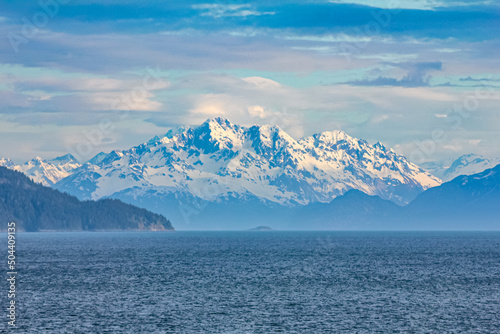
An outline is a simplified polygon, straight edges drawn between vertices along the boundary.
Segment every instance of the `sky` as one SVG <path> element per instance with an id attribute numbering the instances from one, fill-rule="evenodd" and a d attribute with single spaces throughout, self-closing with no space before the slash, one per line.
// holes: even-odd
<path id="1" fill-rule="evenodd" d="M 209 118 L 222 116 L 239 125 L 267 124 L 278 125 L 297 139 L 323 131 L 341 130 L 372 143 L 379 141 L 416 163 L 454 158 L 472 152 L 488 157 L 500 157 L 500 56 L 500 1 L 390 0 L 215 1 L 46 0 L 26 1 L 3 0 L 0 4 L 0 149 L 0 155 L 21 163 L 38 156 L 48 159 L 70 152 L 83 162 L 99 152 L 130 148 L 178 126 L 197 126 Z"/>

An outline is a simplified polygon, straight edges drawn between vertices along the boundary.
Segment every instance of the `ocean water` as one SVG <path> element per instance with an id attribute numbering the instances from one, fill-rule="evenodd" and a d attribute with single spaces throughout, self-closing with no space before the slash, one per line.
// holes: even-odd
<path id="1" fill-rule="evenodd" d="M 17 333 L 336 333 L 500 333 L 500 233 L 441 232 L 218 232 L 124 233 L 32 233 L 18 234 Z M 7 284 L 3 281 L 1 332 L 6 330 L 5 312 Z M 6 251 L 6 234 L 1 234 L 0 247 Z"/>

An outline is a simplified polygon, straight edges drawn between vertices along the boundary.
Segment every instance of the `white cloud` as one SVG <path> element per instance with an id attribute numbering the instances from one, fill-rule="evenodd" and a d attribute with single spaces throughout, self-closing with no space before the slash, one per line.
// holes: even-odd
<path id="1" fill-rule="evenodd" d="M 279 83 L 270 79 L 265 78 L 261 77 L 249 77 L 241 79 L 261 89 L 272 89 L 279 88 L 282 86 Z"/>
<path id="2" fill-rule="evenodd" d="M 154 78 L 149 74 L 142 76 L 129 76 L 122 78 L 108 78 L 100 76 L 87 76 L 76 78 L 72 75 L 62 76 L 56 74 L 52 76 L 44 74 L 38 77 L 27 78 L 22 75 L 6 74 L 0 75 L 0 79 L 7 87 L 0 91 L 1 95 L 9 94 L 8 103 L 4 103 L 6 108 L 20 106 L 35 110 L 45 110 L 59 111 L 70 110 L 76 112 L 91 110 L 124 110 L 159 111 L 163 104 L 155 100 L 155 91 L 163 90 L 169 87 L 170 83 L 163 78 Z"/>
<path id="3" fill-rule="evenodd" d="M 274 12 L 260 12 L 255 10 L 249 9 L 252 7 L 248 4 L 239 5 L 219 4 L 202 4 L 198 5 L 193 5 L 192 8 L 202 11 L 201 16 L 210 16 L 215 18 L 228 17 L 244 17 L 251 16 L 270 15 L 274 15 Z"/>
<path id="4" fill-rule="evenodd" d="M 339 3 L 346 4 L 344 3 L 357 4 L 379 8 L 396 9 L 400 8 L 409 9 L 433 9 L 435 1 L 429 0 L 398 0 L 394 1 L 378 0 L 330 0 L 329 3 Z"/>
<path id="5" fill-rule="evenodd" d="M 445 145 L 442 147 L 446 150 L 450 150 L 454 152 L 458 152 L 462 150 L 464 148 L 460 145 L 451 145 L 447 144 L 449 145 Z"/>
<path id="6" fill-rule="evenodd" d="M 111 78 L 95 77 L 82 77 L 77 79 L 73 78 L 41 77 L 42 78 L 27 79 L 21 78 L 13 79 L 12 82 L 22 84 L 21 87 L 34 87 L 52 91 L 77 92 L 91 92 L 114 91 L 121 92 L 134 89 L 139 88 L 143 85 L 142 78 L 115 79 Z M 162 80 L 157 80 L 154 85 L 148 85 L 148 90 L 156 90 L 168 88 L 169 82 Z"/>
<path id="7" fill-rule="evenodd" d="M 396 0 L 392 1 L 382 0 L 329 0 L 330 3 L 340 3 L 344 4 L 348 3 L 353 4 L 358 4 L 373 7 L 391 9 L 407 9 L 430 10 L 440 7 L 469 6 L 478 5 L 487 5 L 494 2 L 490 0 L 453 1 L 455 0 Z"/>
<path id="8" fill-rule="evenodd" d="M 228 102 L 228 98 L 223 94 L 204 94 L 196 97 L 193 108 L 189 109 L 189 113 L 199 118 L 197 119 L 209 118 L 219 116 L 223 116 L 227 115 L 232 106 Z"/>
<path id="9" fill-rule="evenodd" d="M 418 54 L 405 54 L 387 53 L 377 54 L 379 53 L 375 53 L 371 54 L 361 55 L 356 55 L 356 58 L 361 59 L 370 59 L 377 60 L 385 62 L 405 62 L 413 60 L 418 59 Z"/>
<path id="10" fill-rule="evenodd" d="M 372 37 L 360 35 L 350 35 L 342 33 L 332 35 L 289 35 L 284 37 L 285 40 L 297 40 L 317 42 L 327 42 L 331 43 L 342 42 L 353 43 L 370 42 L 373 40 Z M 385 38 L 386 41 L 393 41 L 389 38 Z"/>
<path id="11" fill-rule="evenodd" d="M 450 53 L 463 52 L 463 50 L 462 49 L 454 48 L 438 48 L 440 49 L 435 49 L 434 51 L 442 53 Z"/>
<path id="12" fill-rule="evenodd" d="M 264 108 L 264 107 L 257 105 L 253 106 L 249 106 L 248 109 L 248 113 L 253 117 L 262 118 L 260 119 L 266 118 L 267 114 L 265 109 Z"/>
<path id="13" fill-rule="evenodd" d="M 404 97 L 413 98 L 422 101 L 429 100 L 427 101 L 444 102 L 451 102 L 456 101 L 456 96 L 455 96 L 449 92 L 444 91 L 426 87 L 407 88 L 403 87 L 393 87 L 392 92 L 396 95 L 400 97 Z"/>
<path id="14" fill-rule="evenodd" d="M 98 92 L 91 93 L 85 96 L 85 100 L 92 110 L 127 110 L 150 111 L 157 111 L 161 109 L 162 103 L 152 100 L 155 95 L 147 91 L 135 94 L 132 90 L 131 92 L 104 92 L 106 93 Z"/>

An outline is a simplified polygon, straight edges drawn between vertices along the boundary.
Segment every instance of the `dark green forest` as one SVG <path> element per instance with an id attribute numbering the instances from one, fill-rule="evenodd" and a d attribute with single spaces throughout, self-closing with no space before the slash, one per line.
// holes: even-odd
<path id="1" fill-rule="evenodd" d="M 31 232 L 47 230 L 68 231 L 128 230 L 173 230 L 171 223 L 165 217 L 114 199 L 104 199 L 96 201 L 80 201 L 75 197 L 41 185 L 32 181 L 22 173 L 8 169 L 0 166 L 0 230 L 6 230 L 7 222 L 14 221 L 18 229 Z"/>

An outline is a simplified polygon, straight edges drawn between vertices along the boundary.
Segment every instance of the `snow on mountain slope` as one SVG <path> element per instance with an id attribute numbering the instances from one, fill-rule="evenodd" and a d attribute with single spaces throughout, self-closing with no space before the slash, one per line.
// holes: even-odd
<path id="1" fill-rule="evenodd" d="M 7 158 L 3 158 L 1 159 L 0 160 L 0 166 L 2 166 L 7 168 L 11 168 L 16 165 L 14 163 L 11 159 Z"/>
<path id="2" fill-rule="evenodd" d="M 288 206 L 303 205 L 314 202 L 327 202 L 351 189 L 357 189 L 371 195 L 376 195 L 399 204 L 406 204 L 427 188 L 439 185 L 441 181 L 381 144 L 370 145 L 365 141 L 353 138 L 341 131 L 327 132 L 296 140 L 278 127 L 266 125 L 247 128 L 232 124 L 227 119 L 213 118 L 195 128 L 182 129 L 171 131 L 161 138 L 157 136 L 148 142 L 125 151 L 114 151 L 94 163 L 90 162 L 73 171 L 71 175 L 57 183 L 56 188 L 83 198 L 96 199 L 121 194 L 135 199 L 147 196 L 161 198 L 172 194 L 177 198 L 196 198 L 204 201 L 222 203 L 226 201 L 257 198 L 264 202 Z"/>
<path id="3" fill-rule="evenodd" d="M 39 157 L 37 157 L 21 165 L 16 165 L 9 159 L 4 159 L 0 160 L 0 165 L 23 173 L 29 177 L 35 182 L 40 183 L 46 186 L 52 186 L 59 181 L 69 176 L 73 170 L 81 166 L 72 155 L 68 154 L 48 161 L 46 161 Z"/>
<path id="4" fill-rule="evenodd" d="M 109 154 L 102 152 L 99 153 L 89 160 L 87 162 L 91 164 L 98 164 Z"/>
<path id="5" fill-rule="evenodd" d="M 461 156 L 455 160 L 451 159 L 440 161 L 423 163 L 421 166 L 435 176 L 442 179 L 444 182 L 449 181 L 461 175 L 469 175 L 476 174 L 500 164 L 500 159 L 491 159 L 475 154 L 469 154 Z"/>

